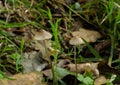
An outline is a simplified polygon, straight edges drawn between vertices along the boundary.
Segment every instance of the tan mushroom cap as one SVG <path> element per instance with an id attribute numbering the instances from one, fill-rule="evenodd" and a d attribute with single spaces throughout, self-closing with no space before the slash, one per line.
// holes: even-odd
<path id="1" fill-rule="evenodd" d="M 98 39 L 101 38 L 101 34 L 99 32 L 91 30 L 88 30 L 81 28 L 80 27 L 79 31 L 72 32 L 73 37 L 77 36 L 77 37 L 85 39 L 87 42 L 94 42 Z"/>
<path id="2" fill-rule="evenodd" d="M 42 29 L 38 32 L 37 31 L 34 37 L 35 40 L 42 40 L 51 39 L 52 37 L 52 35 L 48 32 Z"/>
<path id="3" fill-rule="evenodd" d="M 84 41 L 80 38 L 77 36 L 75 36 L 71 38 L 69 42 L 71 45 L 77 45 L 84 44 Z"/>

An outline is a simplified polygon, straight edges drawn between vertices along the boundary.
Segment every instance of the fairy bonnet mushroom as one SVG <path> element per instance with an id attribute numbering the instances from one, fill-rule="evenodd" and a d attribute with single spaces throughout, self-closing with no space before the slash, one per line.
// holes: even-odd
<path id="1" fill-rule="evenodd" d="M 42 51 L 43 57 L 46 60 L 49 61 L 49 58 L 48 58 L 49 53 L 47 49 L 49 47 L 51 46 L 51 43 L 49 42 L 49 39 L 51 39 L 52 37 L 52 35 L 48 32 L 42 29 L 35 33 L 34 39 L 38 41 L 41 43 L 39 45 L 41 44 L 42 45 L 44 46 L 44 48 L 39 48 L 41 52 Z M 44 52 L 45 49 L 45 52 Z M 46 53 L 45 53 L 46 52 Z"/>
<path id="2" fill-rule="evenodd" d="M 80 27 L 79 31 L 75 31 L 71 33 L 73 37 L 69 40 L 69 44 L 73 45 L 74 49 L 74 59 L 76 66 L 75 65 L 76 69 L 76 72 L 77 72 L 77 67 L 76 58 L 76 49 L 78 45 L 83 45 L 86 43 L 83 41 L 83 39 L 87 42 L 94 42 L 98 39 L 101 38 L 101 34 L 100 33 L 96 31 L 88 30 L 81 28 Z M 77 77 L 77 73 L 76 73 L 76 75 Z M 82 46 L 80 46 L 80 47 L 81 47 Z"/>
<path id="3" fill-rule="evenodd" d="M 40 31 L 35 34 L 34 38 L 37 40 L 42 40 L 51 39 L 52 37 L 52 35 L 48 32 L 42 29 Z"/>

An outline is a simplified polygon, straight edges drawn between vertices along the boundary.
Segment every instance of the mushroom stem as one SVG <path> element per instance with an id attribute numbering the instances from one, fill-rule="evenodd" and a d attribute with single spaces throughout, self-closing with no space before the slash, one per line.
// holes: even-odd
<path id="1" fill-rule="evenodd" d="M 45 40 L 42 41 L 44 42 L 42 42 L 45 48 L 45 51 L 49 60 L 50 61 L 51 61 L 50 56 L 48 55 L 50 55 L 48 51 L 47 47 L 45 43 Z"/>
<path id="2" fill-rule="evenodd" d="M 74 59 L 76 72 L 75 75 L 76 76 L 75 81 L 75 85 L 77 85 L 77 78 L 76 80 L 78 72 L 77 71 L 77 65 L 76 52 L 76 46 L 74 46 Z"/>
<path id="3" fill-rule="evenodd" d="M 46 53 L 49 60 L 48 63 L 50 65 L 53 78 L 53 85 L 57 84 L 56 83 L 55 81 L 57 80 L 55 79 L 56 77 L 55 78 L 54 66 L 50 57 L 50 56 L 49 52 L 45 43 L 45 40 L 42 41 L 44 42 L 42 42 L 45 48 Z"/>
<path id="4" fill-rule="evenodd" d="M 46 45 L 45 40 L 43 40 L 42 43 L 44 45 L 46 54 L 47 55 L 48 63 L 52 68 L 52 61 L 50 57 L 50 55 Z"/>

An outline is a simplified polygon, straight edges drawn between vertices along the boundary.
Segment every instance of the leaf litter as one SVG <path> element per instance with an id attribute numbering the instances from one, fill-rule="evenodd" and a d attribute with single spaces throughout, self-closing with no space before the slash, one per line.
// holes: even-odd
<path id="1" fill-rule="evenodd" d="M 88 28 L 90 24 L 89 21 L 85 21 L 76 11 L 73 10 L 68 6 L 75 3 L 75 1 L 71 0 L 61 0 L 57 1 L 53 0 L 44 1 L 48 4 L 44 4 L 43 5 L 45 9 L 36 10 L 33 6 L 38 5 L 41 6 L 42 4 L 37 4 L 40 2 L 36 0 L 32 2 L 31 3 L 30 8 L 28 8 L 21 4 L 21 5 L 16 8 L 10 6 L 11 2 L 7 3 L 6 4 L 5 2 L 6 6 L 3 5 L 4 2 L 1 1 L 1 7 L 3 10 L 6 9 L 11 11 L 8 14 L 7 12 L 3 13 L 3 17 L 5 18 L 6 22 L 0 21 L 3 24 L 0 29 L 6 32 L 5 34 L 12 33 L 13 35 L 12 37 L 7 35 L 8 39 L 14 40 L 14 43 L 20 47 L 20 42 L 23 37 L 25 41 L 25 48 L 23 51 L 21 64 L 23 67 L 22 73 L 17 74 L 13 71 L 14 75 L 8 77 L 15 79 L 14 78 L 17 80 L 0 80 L 1 85 L 18 85 L 18 83 L 21 83 L 21 85 L 27 85 L 25 84 L 34 85 L 48 85 L 46 84 L 42 84 L 41 82 L 43 78 L 44 77 L 40 75 L 43 74 L 45 79 L 50 78 L 52 81 L 53 77 L 51 70 L 51 66 L 49 64 L 53 58 L 56 52 L 57 52 L 59 56 L 65 56 L 63 57 L 59 57 L 57 61 L 57 65 L 56 72 L 58 73 L 58 77 L 59 83 L 61 80 L 65 81 L 67 81 L 63 79 L 66 78 L 67 80 L 67 76 L 72 76 L 76 77 L 75 74 L 77 72 L 80 74 L 85 75 L 87 72 L 94 76 L 93 81 L 94 79 L 94 85 L 99 85 L 107 83 L 107 78 L 103 75 L 101 76 L 102 73 L 111 72 L 119 75 L 120 74 L 119 70 L 108 66 L 107 64 L 102 62 L 98 60 L 95 62 L 86 61 L 82 62 L 81 61 L 76 64 L 75 63 L 73 58 L 74 54 L 73 51 L 69 56 L 68 54 L 73 47 L 68 43 L 70 42 L 71 44 L 73 40 L 74 44 L 80 43 L 79 44 L 85 44 L 82 38 L 91 44 L 93 44 L 98 52 L 99 53 L 104 53 L 102 52 L 105 48 L 107 49 L 110 45 L 110 44 L 109 40 L 105 42 L 106 41 L 99 42 L 98 39 L 103 39 L 103 34 L 98 32 L 98 31 L 99 30 L 95 31 L 96 28 Z M 59 17 L 63 18 L 62 24 L 60 24 L 58 29 L 60 33 L 59 36 L 61 44 L 61 48 L 65 49 L 62 51 L 59 49 L 54 49 L 54 40 L 51 34 L 48 34 L 49 36 L 49 40 L 47 36 L 47 34 L 41 35 L 43 34 L 39 32 L 51 32 L 48 22 L 48 18 L 46 14 L 42 15 L 42 13 L 46 12 L 47 7 L 51 8 L 52 13 L 53 17 L 53 21 Z M 77 54 L 76 58 L 79 60 L 80 55 L 81 55 L 85 58 L 93 59 L 90 57 L 94 55 L 89 54 L 87 56 L 88 50 L 85 50 L 86 46 L 84 45 L 83 46 L 81 52 L 80 51 L 81 54 Z M 8 59 L 7 55 L 13 52 L 11 51 L 6 51 L 6 53 L 2 55 L 1 55 L 4 60 Z M 87 1 L 89 0 L 78 0 L 79 4 L 88 3 L 92 1 L 93 0 Z M 68 15 L 66 10 L 72 11 L 71 19 Z M 4 43 L 0 42 L 0 49 L 2 49 L 5 45 L 5 41 Z M 15 65 L 11 59 L 8 63 L 9 63 L 15 66 Z M 1 37 L 0 36 L 1 41 L 5 39 L 5 36 Z M 75 79 L 69 78 L 68 81 L 72 81 Z M 77 51 L 79 51 L 79 46 L 76 47 Z M 44 16 L 43 17 L 39 19 L 38 15 L 39 16 Z M 88 27 L 85 27 L 84 23 L 88 25 Z M 5 62 L 1 61 L 4 64 L 8 64 Z M 0 17 L 1 18 L 2 18 L 2 14 L 1 12 Z M 74 85 L 74 81 L 73 83 L 68 85 Z M 9 46 L 11 46 L 11 43 L 8 43 Z M 77 71 L 76 70 L 76 69 L 75 65 L 77 65 Z M 41 22 L 42 26 L 38 24 Z M 13 69 L 11 67 L 8 71 Z M 81 84 L 80 80 L 77 82 Z M 91 79 L 87 77 L 88 81 L 89 80 Z M 26 24 L 22 24 L 23 21 Z M 109 55 L 108 54 L 107 51 L 105 54 Z M 38 73 L 34 72 L 36 71 L 40 72 Z M 77 38 L 79 40 L 77 43 Z M 14 48 L 15 48 L 13 44 L 12 46 Z M 87 53 L 83 53 L 87 51 Z M 11 23 L 14 22 L 16 23 Z M 101 67 L 103 66 L 104 68 Z"/>

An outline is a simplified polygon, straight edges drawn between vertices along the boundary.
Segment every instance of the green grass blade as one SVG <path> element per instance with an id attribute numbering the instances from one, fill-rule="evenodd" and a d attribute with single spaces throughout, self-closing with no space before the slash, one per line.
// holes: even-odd
<path id="1" fill-rule="evenodd" d="M 11 28 L 18 27 L 22 27 L 26 26 L 33 23 L 30 22 L 24 23 L 8 23 L 2 20 L 0 20 L 0 28 Z"/>
<path id="2" fill-rule="evenodd" d="M 99 54 L 88 42 L 83 39 L 83 40 L 89 49 L 93 54 L 96 58 L 100 59 L 101 58 Z"/>

